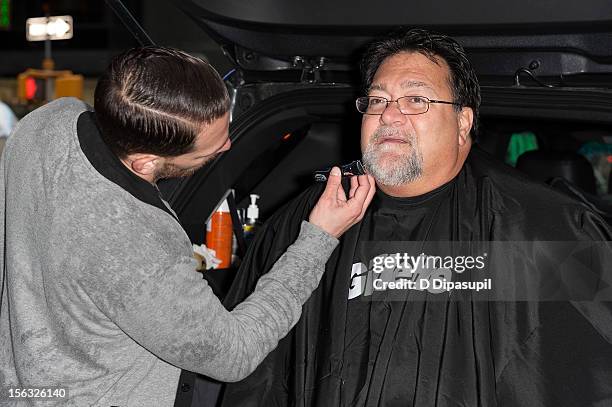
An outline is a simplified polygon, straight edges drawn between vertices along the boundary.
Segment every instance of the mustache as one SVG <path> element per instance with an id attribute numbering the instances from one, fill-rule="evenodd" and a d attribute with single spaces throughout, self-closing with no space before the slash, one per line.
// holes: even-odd
<path id="1" fill-rule="evenodd" d="M 381 139 L 390 138 L 398 138 L 404 141 L 410 145 L 412 145 L 414 140 L 412 136 L 401 130 L 397 129 L 390 128 L 390 127 L 383 126 L 377 128 L 373 134 L 370 143 L 377 143 L 381 141 Z"/>

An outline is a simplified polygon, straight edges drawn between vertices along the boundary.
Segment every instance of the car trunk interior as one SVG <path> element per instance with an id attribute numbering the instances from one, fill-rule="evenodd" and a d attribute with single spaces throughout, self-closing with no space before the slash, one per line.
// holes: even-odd
<path id="1" fill-rule="evenodd" d="M 312 173 L 316 170 L 360 158 L 360 129 L 361 117 L 354 108 L 355 91 L 349 87 L 324 87 L 296 90 L 270 97 L 236 118 L 231 125 L 232 149 L 188 179 L 172 182 L 162 186 L 162 190 L 170 200 L 193 243 L 203 243 L 206 221 L 228 189 L 234 188 L 238 208 L 247 207 L 250 193 L 260 194 L 260 211 L 263 222 L 282 205 L 314 182 Z M 581 120 L 571 112 L 573 108 L 582 110 L 586 101 L 580 104 L 578 96 L 573 95 L 577 98 L 564 109 L 551 110 L 546 108 L 522 107 L 518 95 L 513 105 L 503 109 L 504 99 L 490 100 L 484 99 L 477 144 L 500 160 L 512 162 L 508 147 L 518 144 L 518 153 L 536 148 L 543 151 L 563 151 L 587 156 L 599 151 L 600 155 L 591 161 L 598 183 L 598 195 L 604 200 L 611 198 L 608 189 L 611 151 L 605 149 L 612 146 L 612 124 L 605 121 L 601 114 L 598 122 L 591 117 Z M 534 92 L 528 89 L 527 96 Z"/>
<path id="2" fill-rule="evenodd" d="M 358 56 L 371 39 L 399 26 L 425 28 L 450 35 L 463 45 L 479 77 L 482 93 L 480 146 L 500 159 L 515 164 L 517 153 L 536 148 L 547 151 L 565 151 L 586 157 L 596 172 L 597 192 L 605 200 L 608 189 L 612 140 L 612 56 L 610 52 L 612 9 L 608 0 L 586 0 L 580 4 L 564 0 L 546 6 L 526 0 L 511 2 L 475 1 L 469 4 L 446 1 L 408 6 L 405 2 L 390 2 L 387 7 L 374 8 L 345 0 L 334 1 L 316 0 L 301 4 L 270 0 L 251 5 L 235 0 L 174 0 L 176 4 L 219 44 L 235 67 L 235 72 L 226 79 L 232 99 L 231 150 L 187 180 L 169 182 L 161 186 L 193 242 L 200 243 L 204 240 L 205 222 L 231 187 L 235 190 L 237 206 L 244 209 L 252 192 L 260 195 L 260 211 L 263 222 L 282 205 L 313 182 L 313 171 L 360 158 L 360 118 L 353 101 L 359 94 Z"/>
<path id="3" fill-rule="evenodd" d="M 374 38 L 400 25 L 426 28 L 450 35 L 463 45 L 479 77 L 482 94 L 480 129 L 477 144 L 500 160 L 519 167 L 535 179 L 545 182 L 565 171 L 575 171 L 579 197 L 612 217 L 610 169 L 612 164 L 612 57 L 610 53 L 612 9 L 607 0 L 587 0 L 580 4 L 563 0 L 539 13 L 538 4 L 525 0 L 512 3 L 479 0 L 470 5 L 447 1 L 407 8 L 404 2 L 374 9 L 344 0 L 333 2 L 317 0 L 302 4 L 268 0 L 254 6 L 236 0 L 175 0 L 178 6 L 218 43 L 236 69 L 225 77 L 232 101 L 230 135 L 233 147 L 188 179 L 165 182 L 159 187 L 175 210 L 190 239 L 199 245 L 205 241 L 207 220 L 232 188 L 239 209 L 249 205 L 249 194 L 259 194 L 260 221 L 264 222 L 280 207 L 314 182 L 313 171 L 360 159 L 360 116 L 353 101 L 363 93 L 359 91 L 358 59 L 364 45 Z M 517 159 L 523 152 L 528 159 Z"/>

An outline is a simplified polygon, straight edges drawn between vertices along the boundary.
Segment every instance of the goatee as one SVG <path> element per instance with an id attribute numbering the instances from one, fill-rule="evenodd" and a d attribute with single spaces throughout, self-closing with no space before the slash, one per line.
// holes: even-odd
<path id="1" fill-rule="evenodd" d="M 423 158 L 415 136 L 399 130 L 386 127 L 379 127 L 374 134 L 363 152 L 362 161 L 368 173 L 372 175 L 381 185 L 398 186 L 413 182 L 422 176 L 423 170 Z M 405 154 L 398 152 L 396 145 L 384 143 L 380 144 L 379 141 L 384 137 L 402 138 L 405 142 L 409 149 Z M 396 158 L 389 158 L 392 154 Z"/>

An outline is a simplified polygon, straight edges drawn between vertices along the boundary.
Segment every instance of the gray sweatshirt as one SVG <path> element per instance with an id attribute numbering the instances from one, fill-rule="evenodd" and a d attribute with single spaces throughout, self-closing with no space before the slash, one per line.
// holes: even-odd
<path id="1" fill-rule="evenodd" d="M 4 152 L 0 166 L 1 261 L 0 346 L 0 405 L 19 405 L 15 390 L 38 387 L 66 389 L 67 398 L 21 399 L 25 405 L 112 406 L 169 406 L 173 404 L 180 368 L 200 373 L 224 381 L 237 381 L 247 376 L 277 344 L 299 318 L 302 305 L 317 286 L 327 260 L 338 241 L 315 226 L 304 221 L 299 238 L 277 262 L 272 271 L 261 278 L 254 293 L 230 313 L 225 309 L 199 274 L 195 272 L 190 239 L 171 214 L 139 200 L 95 170 L 81 150 L 76 133 L 77 118 L 88 107 L 76 99 L 60 99 L 33 112 L 19 123 Z"/>

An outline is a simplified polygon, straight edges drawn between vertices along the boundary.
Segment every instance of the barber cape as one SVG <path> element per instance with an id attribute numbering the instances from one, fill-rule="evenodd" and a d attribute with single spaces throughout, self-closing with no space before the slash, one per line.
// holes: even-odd
<path id="1" fill-rule="evenodd" d="M 366 289 L 354 279 L 359 270 L 359 258 L 364 242 L 382 237 L 389 240 L 475 242 L 527 242 L 547 241 L 570 242 L 598 242 L 610 251 L 611 231 L 603 220 L 581 204 L 543 185 L 535 183 L 474 148 L 458 176 L 434 194 L 439 203 L 423 225 L 410 225 L 404 231 L 402 222 L 410 221 L 411 208 L 406 209 L 406 217 L 391 215 L 398 224 L 386 232 L 376 231 L 380 200 L 371 205 L 362 221 L 343 235 L 341 242 L 327 264 L 327 270 L 318 288 L 304 306 L 301 320 L 252 375 L 240 382 L 227 384 L 223 398 L 223 406 L 505 406 L 612 406 L 612 303 L 604 301 L 537 300 L 521 301 L 482 300 L 473 289 L 454 293 L 419 290 L 393 292 L 373 291 L 367 301 L 362 298 Z M 259 277 L 267 272 L 297 236 L 301 220 L 306 219 L 324 187 L 317 184 L 278 211 L 260 230 L 243 262 L 225 303 L 230 310 L 252 292 Z M 596 277 L 594 293 L 605 289 L 611 270 L 592 263 Z M 525 248 L 522 253 L 528 262 L 542 255 Z"/>

